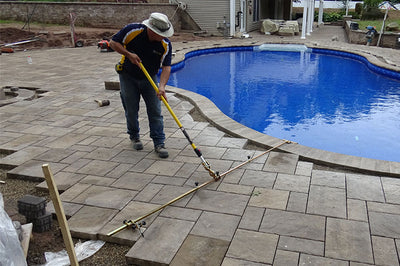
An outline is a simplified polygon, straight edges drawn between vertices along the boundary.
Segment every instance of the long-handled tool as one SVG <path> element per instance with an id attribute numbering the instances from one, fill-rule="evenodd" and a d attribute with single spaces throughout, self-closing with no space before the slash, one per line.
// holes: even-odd
<path id="1" fill-rule="evenodd" d="M 214 171 L 212 170 L 210 165 L 204 158 L 201 152 L 196 146 L 190 138 L 190 137 L 181 123 L 177 117 L 164 97 L 161 94 L 161 99 L 174 119 L 177 124 L 184 135 L 189 142 L 196 154 L 201 160 L 203 166 L 216 181 L 220 178 L 219 173 L 218 171 Z M 140 66 L 143 72 L 154 89 L 157 93 L 158 95 L 159 91 L 159 90 L 157 86 L 141 62 Z"/>
<path id="2" fill-rule="evenodd" d="M 262 156 L 283 145 L 289 143 L 293 142 L 286 140 L 282 140 L 284 141 L 280 143 L 258 155 L 252 158 L 251 158 L 246 161 L 227 171 L 218 176 L 218 179 L 212 179 L 194 188 L 175 198 L 163 205 L 136 219 L 132 220 L 125 220 L 123 225 L 116 229 L 108 233 L 107 236 L 111 236 L 127 228 L 131 227 L 134 229 L 142 227 L 142 223 L 138 223 L 142 220 L 159 211 L 181 199 L 194 192 L 212 183 L 217 181 L 221 178 L 235 170 L 252 161 Z"/>

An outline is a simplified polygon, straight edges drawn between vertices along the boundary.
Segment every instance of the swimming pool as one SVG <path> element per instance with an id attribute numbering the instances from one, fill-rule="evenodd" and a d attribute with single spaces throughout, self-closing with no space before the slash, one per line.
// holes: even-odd
<path id="1" fill-rule="evenodd" d="M 310 147 L 351 155 L 383 160 L 400 161 L 400 143 L 398 139 L 400 135 L 400 74 L 374 66 L 361 56 L 332 50 L 314 49 L 310 52 L 253 51 L 253 47 L 234 47 L 228 48 L 201 50 L 186 55 L 186 60 L 175 65 L 168 84 L 177 87 L 199 93 L 214 102 L 220 110 L 233 119 L 242 124 L 265 134 L 279 138 L 288 139 Z"/>

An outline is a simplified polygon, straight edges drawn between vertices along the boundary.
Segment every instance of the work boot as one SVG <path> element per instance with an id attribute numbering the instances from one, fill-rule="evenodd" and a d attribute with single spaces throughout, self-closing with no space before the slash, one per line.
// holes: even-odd
<path id="1" fill-rule="evenodd" d="M 168 152 L 165 147 L 164 144 L 162 144 L 155 147 L 155 152 L 158 153 L 159 157 L 162 158 L 167 158 L 169 156 Z"/>
<path id="2" fill-rule="evenodd" d="M 143 149 L 143 145 L 141 141 L 139 140 L 141 139 L 135 139 L 137 140 L 132 140 L 133 146 L 134 149 L 137 150 L 141 150 Z"/>

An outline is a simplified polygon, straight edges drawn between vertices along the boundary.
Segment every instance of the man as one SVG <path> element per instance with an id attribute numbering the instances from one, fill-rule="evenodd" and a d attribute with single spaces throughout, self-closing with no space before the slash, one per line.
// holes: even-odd
<path id="1" fill-rule="evenodd" d="M 143 149 L 143 145 L 140 140 L 138 116 L 140 96 L 142 96 L 145 102 L 149 121 L 150 131 L 150 136 L 153 141 L 154 147 L 160 158 L 167 158 L 169 154 L 164 145 L 165 137 L 163 125 L 163 117 L 161 113 L 161 104 L 160 100 L 162 95 L 166 99 L 165 87 L 170 75 L 171 69 L 172 46 L 168 38 L 174 34 L 174 29 L 167 16 L 160 13 L 152 13 L 149 18 L 141 23 L 133 23 L 126 26 L 113 36 L 110 42 L 111 48 L 122 55 L 121 61 L 117 64 L 116 69 L 119 74 L 120 84 L 120 94 L 125 113 L 127 124 L 127 131 L 133 144 L 133 148 L 137 150 Z M 141 61 L 155 82 L 156 76 L 161 66 L 162 70 L 158 87 L 159 91 L 158 95 L 140 68 L 139 64 Z"/>

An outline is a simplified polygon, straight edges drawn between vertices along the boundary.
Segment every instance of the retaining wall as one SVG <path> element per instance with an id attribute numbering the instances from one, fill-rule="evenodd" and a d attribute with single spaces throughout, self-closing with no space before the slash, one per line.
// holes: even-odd
<path id="1" fill-rule="evenodd" d="M 350 43 L 361 44 L 366 44 L 367 42 L 366 36 L 367 30 L 365 29 L 352 30 L 350 27 L 350 24 L 355 21 L 347 20 L 349 21 L 345 21 L 344 25 L 347 36 Z M 391 32 L 386 33 L 384 32 L 381 37 L 380 43 L 380 47 L 384 47 L 391 48 L 400 49 L 400 33 L 389 33 Z M 375 35 L 370 44 L 372 46 L 376 46 L 378 41 L 379 35 L 379 33 Z M 377 29 L 378 32 L 381 29 Z"/>
<path id="2" fill-rule="evenodd" d="M 197 29 L 199 28 L 186 12 L 178 8 L 176 4 L 150 3 L 108 3 L 62 2 L 54 2 L 50 3 L 46 2 L 34 2 L 0 1 L 0 19 L 4 20 L 27 21 L 29 17 L 31 22 L 65 25 L 69 25 L 70 13 L 74 13 L 76 16 L 75 25 L 89 27 L 106 27 L 119 28 L 132 22 L 141 22 L 149 17 L 150 13 L 155 12 L 160 12 L 165 14 L 170 18 L 175 30 L 186 29 Z"/>

